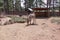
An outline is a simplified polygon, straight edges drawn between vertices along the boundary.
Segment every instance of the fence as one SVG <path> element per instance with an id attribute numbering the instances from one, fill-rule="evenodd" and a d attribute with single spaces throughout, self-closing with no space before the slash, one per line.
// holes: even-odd
<path id="1" fill-rule="evenodd" d="M 60 16 L 60 12 L 56 12 L 52 13 L 54 12 L 49 12 L 49 9 L 47 8 L 32 8 L 34 11 L 36 15 L 36 16 L 45 17 L 56 16 Z M 25 11 L 10 11 L 7 13 L 4 14 L 11 15 L 26 15 L 28 13 Z"/>

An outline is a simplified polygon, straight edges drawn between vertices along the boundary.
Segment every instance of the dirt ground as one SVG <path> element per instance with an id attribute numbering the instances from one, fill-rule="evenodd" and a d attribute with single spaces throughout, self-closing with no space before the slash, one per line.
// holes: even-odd
<path id="1" fill-rule="evenodd" d="M 0 40 L 60 40 L 60 25 L 53 23 L 50 22 L 51 18 L 47 19 L 36 19 L 36 24 L 38 25 L 34 25 L 26 26 L 26 23 L 17 23 L 3 26 L 0 26 Z"/>

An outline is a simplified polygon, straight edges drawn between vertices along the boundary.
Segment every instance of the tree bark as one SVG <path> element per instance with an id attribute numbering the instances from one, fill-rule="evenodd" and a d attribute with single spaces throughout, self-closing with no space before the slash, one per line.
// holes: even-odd
<path id="1" fill-rule="evenodd" d="M 8 0 L 4 0 L 4 10 L 7 14 L 9 10 L 8 4 Z"/>

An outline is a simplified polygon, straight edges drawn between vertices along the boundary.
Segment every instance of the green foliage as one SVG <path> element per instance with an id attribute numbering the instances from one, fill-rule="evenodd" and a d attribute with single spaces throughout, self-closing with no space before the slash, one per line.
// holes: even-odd
<path id="1" fill-rule="evenodd" d="M 29 1 L 30 6 L 34 6 L 33 5 L 34 0 L 29 0 Z"/>
<path id="2" fill-rule="evenodd" d="M 12 16 L 9 17 L 12 18 L 13 21 L 19 23 L 24 23 L 25 21 L 26 20 L 20 17 Z"/>
<path id="3" fill-rule="evenodd" d="M 3 6 L 3 3 L 0 2 L 0 6 Z"/>
<path id="4" fill-rule="evenodd" d="M 14 0 L 8 0 L 8 1 L 4 0 L 5 2 L 8 3 L 8 8 L 7 9 L 9 9 L 9 11 L 13 11 L 13 10 L 21 11 L 23 8 L 21 7 L 21 0 L 15 0 L 15 4 L 14 4 Z M 26 2 L 28 4 L 28 7 L 34 7 L 35 8 L 35 6 L 40 6 L 41 7 L 43 6 L 44 7 L 45 5 L 48 6 L 43 2 L 43 0 L 38 0 L 35 3 L 34 2 L 35 0 L 25 0 L 25 1 L 29 1 L 29 2 Z M 5 5 L 3 4 L 3 0 L 0 0 L 0 8 L 2 8 L 3 5 Z M 60 9 L 58 7 L 54 9 Z M 36 5 L 36 3 L 39 3 Z M 7 7 L 6 5 L 5 7 Z M 33 4 L 34 3 L 34 4 Z M 7 5 L 7 4 L 6 4 Z M 52 8 L 51 9 L 52 9 Z"/>
<path id="5" fill-rule="evenodd" d="M 0 11 L 4 8 L 2 3 L 0 3 Z"/>
<path id="6" fill-rule="evenodd" d="M 8 0 L 9 8 L 10 11 L 16 10 L 19 11 L 21 10 L 21 5 L 20 0 L 14 0 L 16 1 L 12 0 Z M 14 2 L 15 2 L 15 3 L 14 4 Z"/>
<path id="7" fill-rule="evenodd" d="M 13 0 L 8 0 L 8 3 L 9 11 L 12 11 L 14 6 L 13 4 Z"/>
<path id="8" fill-rule="evenodd" d="M 3 0 L 0 0 L 0 9 L 3 9 Z"/>
<path id="9" fill-rule="evenodd" d="M 15 7 L 16 10 L 20 11 L 22 7 L 21 6 L 21 1 L 20 0 L 16 0 Z"/>

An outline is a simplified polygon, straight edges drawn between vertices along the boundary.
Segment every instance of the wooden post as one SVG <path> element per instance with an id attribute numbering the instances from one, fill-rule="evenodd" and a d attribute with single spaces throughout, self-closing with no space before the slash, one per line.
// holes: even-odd
<path id="1" fill-rule="evenodd" d="M 48 1 L 50 0 L 47 0 L 47 6 L 48 10 L 47 8 L 48 18 L 49 16 L 49 6 L 48 8 L 49 4 Z"/>
<path id="2" fill-rule="evenodd" d="M 51 0 L 47 0 L 47 5 L 48 11 L 47 9 L 48 15 L 49 18 L 51 15 L 50 16 L 50 12 Z"/>
<path id="3" fill-rule="evenodd" d="M 53 1 L 53 7 L 52 11 L 54 12 L 52 12 L 55 17 L 54 8 L 54 0 Z"/>

